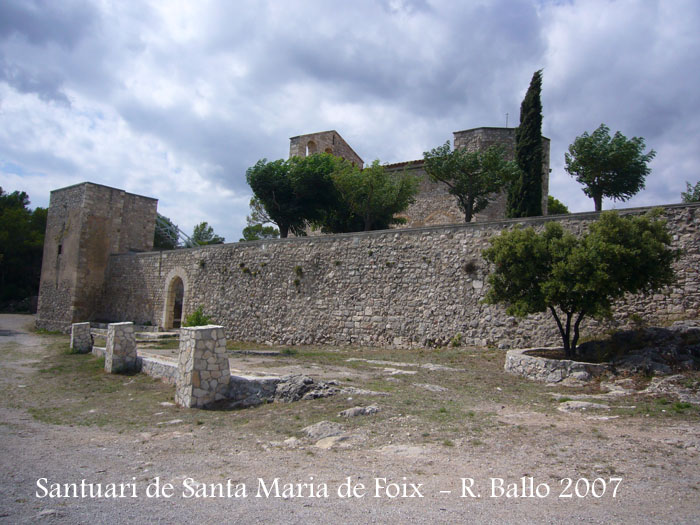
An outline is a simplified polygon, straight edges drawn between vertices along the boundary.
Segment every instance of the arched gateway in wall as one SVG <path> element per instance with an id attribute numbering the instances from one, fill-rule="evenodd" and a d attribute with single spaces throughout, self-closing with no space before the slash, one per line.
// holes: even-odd
<path id="1" fill-rule="evenodd" d="M 186 274 L 183 269 L 178 267 L 172 270 L 166 277 L 164 285 L 164 303 L 162 321 L 163 328 L 167 329 L 180 328 L 182 324 L 186 301 L 188 287 Z"/>

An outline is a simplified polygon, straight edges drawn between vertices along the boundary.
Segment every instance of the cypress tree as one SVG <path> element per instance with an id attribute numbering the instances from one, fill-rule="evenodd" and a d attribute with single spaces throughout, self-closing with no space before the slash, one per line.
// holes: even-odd
<path id="1" fill-rule="evenodd" d="M 507 217 L 514 217 L 542 216 L 542 190 L 543 152 L 541 128 L 542 124 L 542 106 L 540 97 L 542 80 L 542 69 L 534 73 L 528 90 L 521 104 L 520 119 L 520 124 L 516 131 L 516 160 L 522 174 L 511 187 L 509 191 L 507 205 Z"/>

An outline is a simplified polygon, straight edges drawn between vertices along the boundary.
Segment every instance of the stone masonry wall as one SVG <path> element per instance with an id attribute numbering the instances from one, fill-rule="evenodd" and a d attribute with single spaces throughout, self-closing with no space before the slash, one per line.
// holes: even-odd
<path id="1" fill-rule="evenodd" d="M 448 188 L 445 184 L 431 181 L 423 167 L 423 160 L 413 162 L 390 165 L 386 168 L 387 172 L 401 172 L 405 171 L 409 174 L 419 178 L 419 190 L 414 202 L 404 212 L 398 215 L 407 220 L 406 224 L 397 226 L 397 228 L 413 228 L 443 224 L 456 224 L 464 221 L 464 214 L 458 207 L 456 198 L 448 193 Z"/>
<path id="2" fill-rule="evenodd" d="M 45 235 L 38 307 L 38 327 L 53 330 L 59 330 L 68 326 L 75 320 L 73 314 L 73 291 L 76 285 L 79 256 L 81 209 L 84 193 L 84 185 L 76 185 L 62 190 L 51 192 Z"/>
<path id="3" fill-rule="evenodd" d="M 224 325 L 228 339 L 291 344 L 307 343 L 407 347 L 447 343 L 459 333 L 464 344 L 521 347 L 558 344 L 559 338 L 554 321 L 546 314 L 517 319 L 506 315 L 502 307 L 482 304 L 489 269 L 480 254 L 492 237 L 521 223 L 541 229 L 546 221 L 554 220 L 578 234 L 599 214 L 583 213 L 560 217 L 546 217 L 410 229 L 229 244 L 174 251 L 112 256 L 99 314 L 103 318 L 161 324 L 168 305 L 164 304 L 169 282 L 178 275 L 185 283 L 184 314 L 201 305 L 215 323 Z M 670 205 L 663 209 L 676 247 L 683 249 L 682 259 L 676 264 L 678 284 L 651 297 L 631 296 L 617 308 L 616 318 L 623 323 L 632 312 L 652 322 L 698 317 L 700 310 L 700 204 Z M 588 319 L 582 326 L 584 335 L 598 332 L 604 327 Z M 625 213 L 642 213 L 649 208 L 625 210 Z"/>

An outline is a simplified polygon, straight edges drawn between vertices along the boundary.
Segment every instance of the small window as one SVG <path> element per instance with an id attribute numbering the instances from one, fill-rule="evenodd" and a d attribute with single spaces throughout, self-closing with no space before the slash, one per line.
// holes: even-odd
<path id="1" fill-rule="evenodd" d="M 58 247 L 58 255 L 61 255 L 62 253 L 62 244 L 59 244 Z"/>

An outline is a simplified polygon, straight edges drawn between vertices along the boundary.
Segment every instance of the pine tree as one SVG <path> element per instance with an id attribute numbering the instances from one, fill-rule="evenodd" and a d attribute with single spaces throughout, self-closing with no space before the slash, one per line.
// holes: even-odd
<path id="1" fill-rule="evenodd" d="M 525 217 L 542 215 L 542 190 L 543 150 L 541 129 L 542 125 L 542 106 L 541 101 L 542 69 L 534 73 L 528 90 L 521 104 L 520 119 L 520 124 L 516 131 L 516 161 L 522 173 L 515 183 L 510 187 L 507 205 L 507 217 Z"/>

